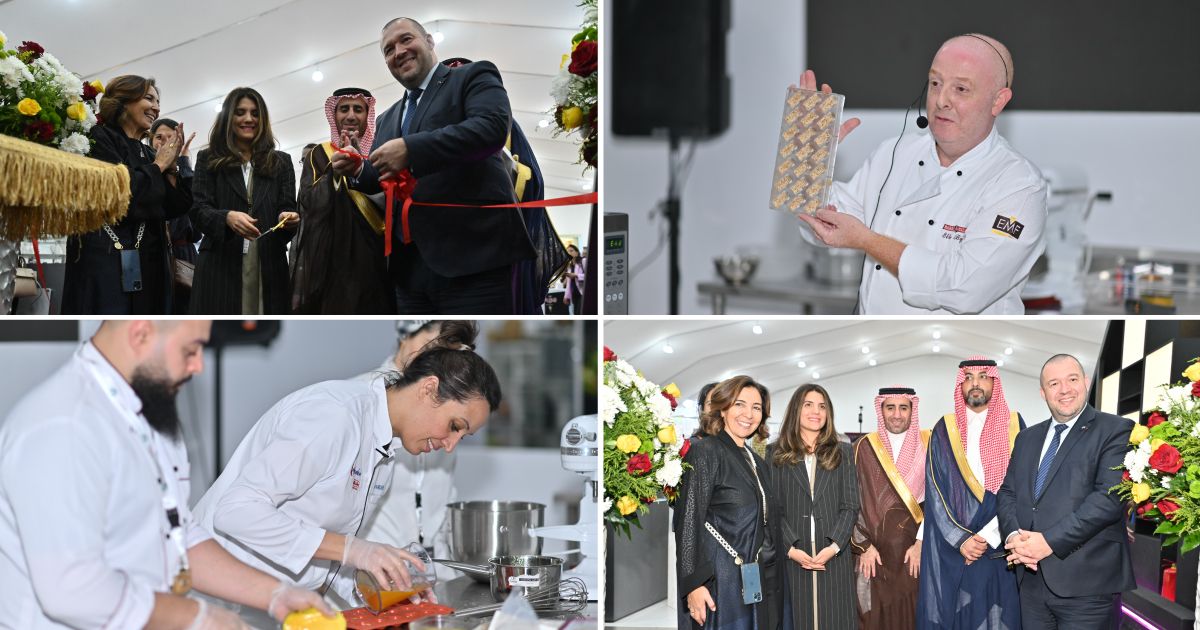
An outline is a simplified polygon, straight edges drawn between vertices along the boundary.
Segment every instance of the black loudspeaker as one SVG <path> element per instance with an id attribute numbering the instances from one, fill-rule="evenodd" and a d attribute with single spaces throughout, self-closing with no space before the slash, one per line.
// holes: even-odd
<path id="1" fill-rule="evenodd" d="M 609 83 L 612 96 L 612 124 L 615 135 L 632 136 L 668 135 L 679 137 L 710 137 L 719 135 L 728 128 L 730 113 L 730 81 L 726 73 L 726 36 L 730 23 L 730 0 L 612 0 L 612 75 Z"/>

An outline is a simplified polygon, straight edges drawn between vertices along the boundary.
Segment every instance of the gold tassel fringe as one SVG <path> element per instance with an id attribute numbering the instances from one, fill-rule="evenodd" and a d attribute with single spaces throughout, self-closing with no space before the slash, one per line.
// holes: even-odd
<path id="1" fill-rule="evenodd" d="M 129 172 L 124 165 L 116 165 L 0 134 L 0 238 L 17 242 L 33 236 L 44 237 L 59 237 L 80 234 L 98 229 L 105 224 L 114 224 L 126 214 L 131 196 Z"/>

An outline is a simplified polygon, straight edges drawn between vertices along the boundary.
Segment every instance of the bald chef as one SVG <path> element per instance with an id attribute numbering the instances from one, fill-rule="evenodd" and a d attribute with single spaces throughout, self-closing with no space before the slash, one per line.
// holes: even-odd
<path id="1" fill-rule="evenodd" d="M 1025 314 L 1020 295 L 1032 266 L 1045 247 L 1043 232 L 1046 219 L 1047 186 L 1036 166 L 1015 151 L 995 129 L 995 119 L 1012 97 L 1013 61 L 1006 47 L 994 38 L 971 33 L 947 40 L 935 55 L 928 77 L 926 108 L 930 133 L 905 135 L 881 143 L 849 183 L 833 182 L 829 208 L 817 211 L 816 216 L 801 215 L 801 235 L 811 243 L 866 252 L 859 294 L 861 314 Z M 799 87 L 816 91 L 815 74 L 806 70 Z M 839 140 L 859 125 L 858 118 L 843 123 Z"/>

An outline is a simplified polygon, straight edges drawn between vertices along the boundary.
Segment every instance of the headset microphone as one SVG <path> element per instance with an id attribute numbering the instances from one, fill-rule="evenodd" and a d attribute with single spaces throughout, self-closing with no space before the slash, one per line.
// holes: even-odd
<path id="1" fill-rule="evenodd" d="M 928 127 L 928 120 L 926 116 L 922 115 L 923 116 L 918 116 L 916 120 L 916 124 L 920 129 L 924 129 Z"/>

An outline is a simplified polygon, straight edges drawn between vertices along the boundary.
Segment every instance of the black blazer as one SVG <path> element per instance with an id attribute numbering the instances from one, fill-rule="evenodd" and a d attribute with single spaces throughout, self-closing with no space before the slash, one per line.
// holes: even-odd
<path id="1" fill-rule="evenodd" d="M 450 69 L 438 63 L 413 116 L 405 142 L 410 158 L 410 173 L 419 180 L 412 196 L 414 202 L 479 205 L 516 203 L 512 179 L 505 169 L 500 154 L 508 138 L 512 114 L 498 69 L 491 62 L 480 61 Z M 424 261 L 435 272 L 446 277 L 458 277 L 537 258 L 519 209 L 438 208 L 417 206 L 410 209 L 410 234 Z M 400 136 L 402 98 L 376 119 L 375 148 Z M 367 161 L 353 188 L 368 194 L 380 193 L 379 174 Z M 403 242 L 400 204 L 393 209 L 393 242 Z"/>
<path id="2" fill-rule="evenodd" d="M 225 222 L 229 211 L 247 212 L 258 221 L 255 225 L 262 233 L 276 225 L 281 212 L 296 212 L 295 174 L 289 154 L 275 151 L 280 162 L 278 174 L 272 178 L 253 172 L 253 211 L 249 208 L 246 185 L 241 170 L 235 167 L 212 172 L 207 165 L 209 153 L 207 149 L 198 153 L 192 186 L 194 201 L 190 214 L 191 222 L 205 234 L 199 246 L 199 256 L 194 275 L 190 306 L 192 314 L 242 314 L 241 278 L 243 237 L 236 234 Z M 285 315 L 291 314 L 287 245 L 294 235 L 294 230 L 282 228 L 257 241 L 264 314 Z"/>
<path id="3" fill-rule="evenodd" d="M 1088 404 L 1062 441 L 1047 476 L 1041 497 L 1035 502 L 1033 496 L 1044 440 L 1054 420 L 1049 419 L 1020 432 L 1016 438 L 1005 479 L 997 494 L 1001 536 L 1006 538 L 1018 528 L 1042 533 L 1053 552 L 1038 564 L 1050 591 L 1061 597 L 1107 595 L 1135 588 L 1129 545 L 1123 517 L 1124 501 L 1108 490 L 1121 482 L 1123 461 L 1134 422 L 1118 416 L 1097 411 Z M 1026 569 L 1022 566 L 1017 568 L 1018 582 L 1024 577 Z"/>

